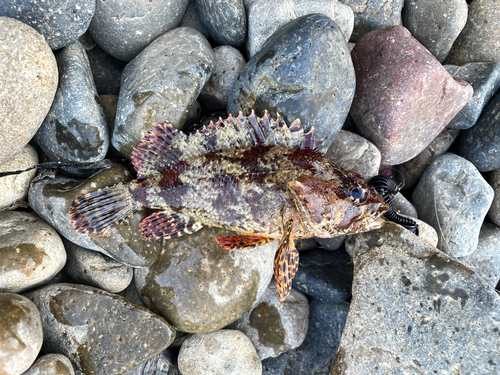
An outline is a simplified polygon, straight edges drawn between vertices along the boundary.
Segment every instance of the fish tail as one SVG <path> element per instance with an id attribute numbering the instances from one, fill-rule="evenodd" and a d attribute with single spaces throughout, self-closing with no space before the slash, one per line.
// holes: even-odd
<path id="1" fill-rule="evenodd" d="M 69 211 L 74 229 L 81 233 L 90 234 L 102 232 L 116 225 L 133 214 L 133 200 L 127 184 L 120 183 L 113 186 L 105 187 L 81 196 L 74 200 Z"/>

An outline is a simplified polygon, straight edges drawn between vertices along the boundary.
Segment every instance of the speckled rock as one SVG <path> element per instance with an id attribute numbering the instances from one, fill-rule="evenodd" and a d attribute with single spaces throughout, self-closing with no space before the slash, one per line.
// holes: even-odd
<path id="1" fill-rule="evenodd" d="M 461 65 L 471 62 L 500 62 L 500 7 L 495 0 L 475 0 L 469 4 L 467 24 L 455 42 L 445 62 L 448 64 Z"/>
<path id="2" fill-rule="evenodd" d="M 169 122 L 181 130 L 189 110 L 212 73 L 213 65 L 213 53 L 209 43 L 199 32 L 188 27 L 182 27 L 167 32 L 153 42 L 131 62 L 127 65 L 123 72 L 116 118 L 112 142 L 116 149 L 126 156 L 130 156 L 132 149 L 141 139 L 145 132 L 158 123 Z"/>
<path id="3" fill-rule="evenodd" d="M 190 27 L 196 30 L 202 34 L 206 38 L 210 35 L 201 22 L 200 15 L 199 16 L 197 1 L 195 0 L 189 0 L 186 10 L 179 26 L 182 27 Z"/>
<path id="4" fill-rule="evenodd" d="M 307 333 L 309 320 L 309 304 L 306 296 L 293 288 L 290 294 L 285 300 L 281 309 L 279 309 L 279 296 L 276 290 L 276 285 L 274 279 L 263 295 L 247 313 L 227 328 L 236 329 L 243 332 L 252 342 L 256 350 L 260 360 L 270 357 L 275 357 L 284 352 L 295 349 L 301 345 L 305 338 Z"/>
<path id="5" fill-rule="evenodd" d="M 126 0 L 118 2 L 111 2 L 104 0 L 97 0 L 95 15 L 90 24 L 89 30 L 92 36 L 102 49 L 111 55 L 121 60 L 130 61 L 152 42 L 167 31 L 177 27 L 180 23 L 189 0 L 165 1 L 167 0 L 138 2 L 134 0 Z"/>
<path id="6" fill-rule="evenodd" d="M 87 51 L 88 60 L 91 68 L 92 74 L 96 89 L 99 95 L 119 95 L 121 74 L 127 63 L 115 58 L 107 53 L 100 47 L 97 45 Z"/>
<path id="7" fill-rule="evenodd" d="M 19 205 L 18 201 L 26 201 L 29 187 L 31 181 L 36 174 L 36 170 L 32 170 L 21 174 L 8 176 L 0 178 L 0 212 L 4 209 L 16 209 Z M 39 163 L 38 154 L 32 146 L 28 144 L 18 153 L 14 159 L 0 165 L 0 173 L 2 172 L 24 170 Z"/>
<path id="8" fill-rule="evenodd" d="M 43 335 L 42 326 L 39 313 L 36 307 L 30 300 L 23 296 L 11 293 L 0 293 L 0 338 L 0 373 L 7 375 L 19 375 L 29 368 L 35 360 L 42 346 Z"/>
<path id="9" fill-rule="evenodd" d="M 479 231 L 493 199 L 493 190 L 470 162 L 454 154 L 446 154 L 434 160 L 426 170 L 414 191 L 412 201 L 418 213 L 419 218 L 429 224 L 437 231 L 439 238 L 438 248 L 451 256 L 462 257 L 470 255 L 477 247 Z"/>
<path id="10" fill-rule="evenodd" d="M 50 0 L 46 1 L 26 0 L 10 0 L 5 2 L 0 2 L 0 16 L 10 17 L 18 20 L 32 27 L 44 37 L 51 49 L 56 50 L 75 42 L 88 28 L 95 11 L 95 0 L 76 0 L 62 1 Z"/>
<path id="11" fill-rule="evenodd" d="M 466 0 L 429 1 L 408 0 L 404 2 L 404 8 L 402 13 L 404 26 L 410 31 L 413 36 L 433 54 L 439 62 L 443 62 L 450 50 L 454 42 L 466 24 L 468 11 Z"/>
<path id="12" fill-rule="evenodd" d="M 246 45 L 247 52 L 250 57 L 254 56 L 263 46 L 273 33 L 286 24 L 291 21 L 302 16 L 315 13 L 322 14 L 332 19 L 339 27 L 342 31 L 346 42 L 349 40 L 354 26 L 354 14 L 351 8 L 335 0 L 318 0 L 312 1 L 290 0 L 253 0 L 251 1 L 245 0 L 248 18 L 248 33 Z"/>
<path id="13" fill-rule="evenodd" d="M 216 43 L 221 45 L 236 46 L 240 46 L 245 42 L 247 31 L 247 19 L 243 0 L 233 0 L 229 1 L 221 0 L 197 0 L 198 12 L 202 23 Z"/>
<path id="14" fill-rule="evenodd" d="M 500 356 L 500 296 L 472 271 L 452 258 L 421 240 L 408 231 L 392 223 L 388 223 L 378 230 L 357 235 L 354 268 L 353 296 L 335 364 L 330 374 L 361 375 L 404 373 L 453 373 L 459 364 L 461 373 L 482 374 L 497 374 L 500 364 L 498 360 Z"/>
<path id="15" fill-rule="evenodd" d="M 488 212 L 488 216 L 491 221 L 498 226 L 500 226 L 500 168 L 487 174 L 486 177 L 488 182 L 494 191 L 494 197 L 489 211 Z"/>
<path id="16" fill-rule="evenodd" d="M 122 375 L 182 375 L 179 371 L 177 366 L 175 365 L 173 357 L 169 350 L 164 350 L 163 352 L 138 366 Z"/>
<path id="17" fill-rule="evenodd" d="M 155 261 L 161 250 L 161 241 L 153 242 L 146 242 L 140 234 L 140 223 L 148 214 L 144 211 L 139 211 L 130 218 L 104 233 L 89 235 L 83 234 L 73 229 L 69 212 L 70 207 L 73 200 L 84 194 L 102 187 L 112 185 L 121 181 L 128 181 L 132 179 L 131 173 L 122 165 L 117 165 L 108 169 L 103 170 L 86 180 L 82 180 L 61 176 L 39 180 L 31 186 L 29 193 L 29 201 L 32 208 L 48 223 L 57 229 L 59 233 L 72 242 L 88 249 L 99 251 L 126 265 L 137 267 L 142 267 L 150 265 Z"/>
<path id="18" fill-rule="evenodd" d="M 355 82 L 354 69 L 342 31 L 329 17 L 319 14 L 311 14 L 293 20 L 275 32 L 265 45 L 247 64 L 241 73 L 230 95 L 228 103 L 228 112 L 235 114 L 241 111 L 248 115 L 253 108 L 260 117 L 266 109 L 275 117 L 278 112 L 288 124 L 299 117 L 306 131 L 314 126 L 316 138 L 325 140 L 319 151 L 325 152 L 338 134 L 345 119 L 354 94 Z"/>
<path id="19" fill-rule="evenodd" d="M 346 235 L 341 235 L 343 236 L 338 236 L 331 238 L 315 238 L 316 242 L 323 248 L 330 251 L 336 250 L 340 248 L 342 248 L 341 247 L 345 240 Z"/>
<path id="20" fill-rule="evenodd" d="M 262 374 L 262 365 L 251 342 L 242 332 L 235 330 L 221 330 L 216 332 L 194 335 L 188 338 L 181 347 L 178 360 L 180 372 L 184 375 L 231 375 L 235 374 L 258 375 Z"/>
<path id="21" fill-rule="evenodd" d="M 33 213 L 25 212 L 7 211 L 0 214 L 0 270 L 0 292 L 20 292 L 42 284 L 57 274 L 64 266 L 66 262 L 66 254 L 63 242 L 56 231 Z"/>
<path id="22" fill-rule="evenodd" d="M 173 341 L 175 331 L 171 325 L 161 317 L 151 312 L 142 306 L 133 303 L 120 296 L 103 291 L 99 289 L 83 285 L 62 283 L 50 285 L 29 293 L 28 296 L 39 309 L 43 327 L 43 351 L 48 352 L 56 352 L 66 355 L 71 361 L 74 367 L 85 374 L 122 373 L 157 355 Z"/>
<path id="23" fill-rule="evenodd" d="M 429 145 L 438 134 L 471 98 L 473 91 L 472 87 L 466 82 L 450 75 L 434 57 L 402 26 L 394 26 L 371 32 L 359 40 L 351 53 L 356 72 L 356 92 L 350 114 L 362 134 L 377 146 L 382 156 L 382 164 L 389 165 L 400 164 L 413 158 Z"/>
<path id="24" fill-rule="evenodd" d="M 0 66 L 0 96 L 2 100 L 0 107 L 0 116 L 3 120 L 0 125 L 0 165 L 14 158 L 16 154 L 20 152 L 31 139 L 38 129 L 49 110 L 57 88 L 58 74 L 56 61 L 49 46 L 42 36 L 33 29 L 19 21 L 10 18 L 0 17 L 0 59 L 3 63 Z"/>
<path id="25" fill-rule="evenodd" d="M 380 166 L 381 158 L 380 152 L 373 143 L 358 135 L 341 129 L 337 137 L 327 150 L 326 155 L 330 162 L 336 165 L 360 174 L 364 177 L 366 181 L 378 174 Z"/>
<path id="26" fill-rule="evenodd" d="M 253 249 L 228 251 L 224 249 L 215 241 L 216 237 L 228 235 L 232 233 L 218 228 L 205 228 L 196 233 L 165 241 L 161 254 L 153 265 L 147 268 L 135 269 L 135 284 L 145 305 L 164 317 L 178 329 L 185 332 L 200 333 L 211 332 L 230 324 L 246 313 L 265 291 L 272 277 L 274 257 L 278 242 L 274 242 Z"/>
<path id="27" fill-rule="evenodd" d="M 75 373 L 72 365 L 69 359 L 65 356 L 61 354 L 47 354 L 38 358 L 36 362 L 25 372 L 21 375 L 74 375 Z"/>
<path id="28" fill-rule="evenodd" d="M 81 44 L 78 41 L 60 51 L 57 55 L 60 77 L 57 92 L 50 110 L 42 125 L 35 135 L 35 140 L 49 158 L 54 161 L 73 162 L 91 162 L 104 159 L 109 146 L 109 133 L 103 110 L 99 103 L 98 95 L 92 78 L 92 74 L 86 53 Z"/>

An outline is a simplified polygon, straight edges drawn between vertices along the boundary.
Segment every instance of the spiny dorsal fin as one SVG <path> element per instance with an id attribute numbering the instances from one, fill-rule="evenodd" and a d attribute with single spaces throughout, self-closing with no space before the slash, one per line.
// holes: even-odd
<path id="1" fill-rule="evenodd" d="M 132 162 L 138 174 L 138 178 L 144 178 L 153 174 L 171 169 L 177 163 L 188 160 L 194 157 L 204 155 L 209 153 L 259 145 L 271 146 L 276 145 L 288 147 L 308 148 L 314 150 L 320 147 L 322 141 L 315 140 L 313 128 L 305 134 L 298 118 L 288 127 L 282 118 L 278 115 L 276 121 L 266 112 L 262 118 L 257 117 L 252 109 L 251 115 L 246 117 L 240 112 L 239 116 L 235 118 L 230 115 L 226 120 L 221 119 L 216 123 L 211 122 L 208 126 L 204 126 L 202 130 L 188 136 L 176 129 L 170 124 L 158 124 L 146 133 L 141 141 L 134 149 L 132 153 Z"/>

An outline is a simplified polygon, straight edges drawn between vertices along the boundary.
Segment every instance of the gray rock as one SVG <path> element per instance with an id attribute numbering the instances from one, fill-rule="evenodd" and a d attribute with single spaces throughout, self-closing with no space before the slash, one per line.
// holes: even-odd
<path id="1" fill-rule="evenodd" d="M 279 298 L 274 279 L 269 285 L 266 291 L 263 295 L 247 313 L 227 328 L 242 331 L 251 341 L 256 350 L 260 360 L 270 357 L 274 357 L 284 352 L 295 349 L 301 345 L 305 338 L 307 333 L 309 321 L 309 304 L 306 296 L 293 288 L 290 294 L 285 300 L 281 309 L 279 307 Z"/>
<path id="2" fill-rule="evenodd" d="M 172 30 L 164 34 L 152 43 L 131 62 L 127 65 L 123 72 L 119 99 L 112 142 L 116 149 L 126 156 L 130 156 L 132 149 L 141 139 L 144 133 L 156 124 L 168 122 L 181 129 L 187 117 L 189 110 L 212 73 L 213 65 L 213 55 L 211 46 L 205 38 L 198 32 L 190 28 L 183 27 Z"/>
<path id="3" fill-rule="evenodd" d="M 466 24 L 468 11 L 468 7 L 465 0 L 430 1 L 406 0 L 404 3 L 403 14 L 403 24 L 419 42 L 423 44 L 436 58 L 438 61 L 443 62 L 450 50 L 454 42 Z"/>
<path id="4" fill-rule="evenodd" d="M 75 373 L 72 365 L 69 359 L 65 356 L 61 354 L 47 354 L 38 358 L 36 362 L 25 372 L 21 375 L 74 375 Z"/>
<path id="5" fill-rule="evenodd" d="M 189 0 L 186 10 L 179 26 L 180 27 L 190 27 L 196 30 L 202 34 L 206 38 L 210 35 L 201 22 L 200 15 L 199 16 L 197 1 L 195 0 Z"/>
<path id="6" fill-rule="evenodd" d="M 492 204 L 488 212 L 488 216 L 492 222 L 498 226 L 500 226 L 500 168 L 487 174 L 487 180 L 490 185 L 494 191 L 494 196 Z"/>
<path id="7" fill-rule="evenodd" d="M 346 43 L 349 39 L 353 30 L 354 20 L 354 15 L 351 8 L 335 0 L 316 0 L 312 1 L 290 0 L 283 1 L 275 0 L 246 0 L 246 4 L 248 19 L 248 35 L 246 45 L 248 54 L 251 58 L 259 51 L 274 32 L 289 22 L 304 15 L 316 13 L 323 14 L 333 20 L 339 27 L 342 30 Z"/>
<path id="8" fill-rule="evenodd" d="M 229 1 L 221 0 L 197 0 L 199 16 L 202 23 L 216 43 L 221 45 L 236 46 L 242 45 L 245 41 L 247 33 L 247 19 L 243 0 L 233 0 Z"/>
<path id="9" fill-rule="evenodd" d="M 106 119 L 108 125 L 109 133 L 111 134 L 113 133 L 116 114 L 118 99 L 118 95 L 100 95 L 99 97 L 100 103 L 104 111 Z M 111 142 L 106 156 L 107 158 L 116 159 L 123 159 L 124 156 L 118 151 L 114 147 Z"/>
<path id="10" fill-rule="evenodd" d="M 115 58 L 104 51 L 100 46 L 97 45 L 87 51 L 87 54 L 91 69 L 93 78 L 97 92 L 100 96 L 105 95 L 118 95 L 119 93 L 121 75 L 126 63 L 120 60 Z"/>
<path id="11" fill-rule="evenodd" d="M 181 375 L 177 367 L 174 362 L 173 357 L 169 350 L 166 350 L 161 353 L 138 366 L 131 370 L 122 375 Z"/>
<path id="12" fill-rule="evenodd" d="M 500 296 L 470 269 L 393 223 L 387 223 L 382 229 L 357 235 L 355 241 L 353 296 L 334 367 L 330 374 L 360 375 L 385 374 L 413 374 L 454 373 L 459 365 L 461 373 L 480 374 L 497 374 L 499 369 L 500 347 Z"/>
<path id="13" fill-rule="evenodd" d="M 340 248 L 344 242 L 346 237 L 345 235 L 341 235 L 343 236 L 338 236 L 331 238 L 315 238 L 316 242 L 324 248 L 331 251 L 336 250 Z"/>
<path id="14" fill-rule="evenodd" d="M 414 218 L 418 218 L 418 214 L 416 209 L 406 197 L 400 193 L 397 193 L 394 197 L 392 204 L 393 210 L 398 214 L 408 216 Z"/>
<path id="15" fill-rule="evenodd" d="M 76 369 L 86 374 L 123 373 L 160 353 L 173 341 L 175 331 L 171 325 L 161 317 L 151 312 L 142 306 L 133 303 L 120 296 L 103 291 L 99 289 L 83 285 L 62 283 L 50 285 L 29 293 L 28 296 L 39 309 L 44 333 L 43 351 L 48 352 L 58 352 L 68 357 Z"/>
<path id="16" fill-rule="evenodd" d="M 121 60 L 130 61 L 159 36 L 179 25 L 189 0 L 179 0 L 169 1 L 165 0 L 140 2 L 133 0 L 127 0 L 119 2 L 111 2 L 104 0 L 97 0 L 95 15 L 90 24 L 89 30 L 92 36 L 102 49 L 111 55 Z"/>
<path id="17" fill-rule="evenodd" d="M 479 231 L 484 219 L 493 199 L 493 190 L 470 162 L 454 154 L 449 153 L 439 157 L 432 162 L 424 173 L 413 193 L 413 203 L 418 213 L 419 218 L 432 226 L 438 234 L 439 238 L 438 248 L 451 256 L 462 257 L 470 255 L 477 247 Z"/>
<path id="18" fill-rule="evenodd" d="M 197 334 L 190 337 L 184 342 L 179 353 L 178 361 L 180 370 L 183 375 L 231 375 L 235 374 L 258 375 L 262 374 L 262 365 L 251 342 L 242 332 L 235 330 L 221 330 L 216 332 L 201 334 Z"/>
<path id="19" fill-rule="evenodd" d="M 50 226 L 33 213 L 25 212 L 7 211 L 0 214 L 0 270 L 0 292 L 20 292 L 42 284 L 57 274 L 64 266 L 66 262 L 66 252 L 62 241 L 57 232 Z"/>
<path id="20" fill-rule="evenodd" d="M 31 139 L 38 129 L 49 110 L 57 88 L 58 74 L 56 61 L 52 52 L 45 39 L 32 28 L 19 21 L 10 18 L 0 17 L 0 61 L 4 62 L 0 66 L 0 95 L 2 102 L 0 109 L 0 116 L 3 120 L 0 124 L 0 165 L 14 158 L 16 154 L 20 152 Z"/>
<path id="21" fill-rule="evenodd" d="M 9 293 L 0 293 L 0 337 L 3 337 L 0 341 L 0 373 L 8 375 L 17 375 L 21 374 L 31 366 L 35 360 L 42 346 L 43 337 L 42 326 L 40 315 L 35 305 L 26 297 L 17 294 Z"/>
<path id="22" fill-rule="evenodd" d="M 56 95 L 50 111 L 35 136 L 35 140 L 51 160 L 66 162 L 92 162 L 104 159 L 109 146 L 109 133 L 103 109 L 100 105 L 86 52 L 78 41 L 59 52 L 57 56 L 60 78 Z"/>

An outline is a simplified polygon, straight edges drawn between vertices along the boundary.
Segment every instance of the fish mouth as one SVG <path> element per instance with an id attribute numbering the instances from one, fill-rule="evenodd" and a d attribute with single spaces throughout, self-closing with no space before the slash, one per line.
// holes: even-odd
<path id="1" fill-rule="evenodd" d="M 381 217 L 379 217 L 371 223 L 366 227 L 366 231 L 368 231 L 375 230 L 380 228 L 385 224 L 385 220 Z"/>

